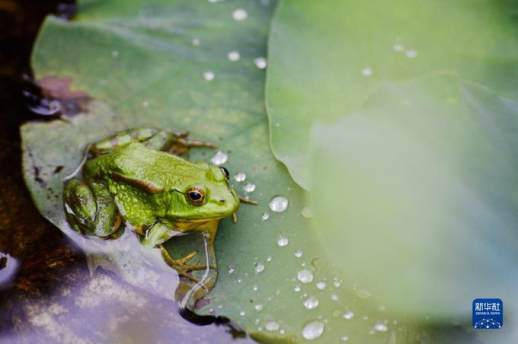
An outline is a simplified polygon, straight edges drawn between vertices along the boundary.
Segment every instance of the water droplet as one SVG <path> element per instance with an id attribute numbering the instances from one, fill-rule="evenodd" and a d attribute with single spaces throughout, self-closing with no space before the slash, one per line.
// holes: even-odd
<path id="1" fill-rule="evenodd" d="M 278 331 L 280 327 L 278 323 L 272 320 L 270 320 L 265 323 L 265 328 L 266 330 L 271 332 Z"/>
<path id="2" fill-rule="evenodd" d="M 241 279 L 237 279 L 237 283 L 241 283 L 243 281 Z"/>
<path id="3" fill-rule="evenodd" d="M 217 151 L 217 152 L 213 157 L 211 160 L 211 162 L 215 165 L 219 166 L 222 165 L 227 162 L 228 158 L 227 154 L 221 151 Z"/>
<path id="4" fill-rule="evenodd" d="M 396 52 L 402 52 L 404 50 L 404 46 L 398 43 L 397 43 L 393 45 L 393 50 Z"/>
<path id="5" fill-rule="evenodd" d="M 376 332 L 384 332 L 388 331 L 388 328 L 386 324 L 381 322 L 379 322 L 375 324 L 373 328 Z"/>
<path id="6" fill-rule="evenodd" d="M 214 72 L 210 71 L 207 71 L 203 73 L 203 76 L 205 80 L 210 81 L 214 80 L 215 76 Z"/>
<path id="7" fill-rule="evenodd" d="M 289 241 L 287 237 L 281 235 L 278 240 L 277 243 L 279 247 L 286 247 L 289 243 Z"/>
<path id="8" fill-rule="evenodd" d="M 354 317 L 354 313 L 351 311 L 347 311 L 343 314 L 343 318 L 349 320 L 350 320 Z"/>
<path id="9" fill-rule="evenodd" d="M 325 327 L 324 323 L 320 321 L 313 321 L 305 325 L 302 331 L 302 335 L 305 339 L 309 340 L 313 340 L 318 338 L 323 334 Z"/>
<path id="10" fill-rule="evenodd" d="M 347 336 L 341 336 L 340 339 L 343 343 L 344 342 L 348 341 L 349 337 Z"/>
<path id="11" fill-rule="evenodd" d="M 149 107 L 149 101 L 145 100 L 147 101 L 144 101 L 142 102 L 142 106 L 146 108 Z"/>
<path id="12" fill-rule="evenodd" d="M 272 261 L 272 257 L 270 256 L 269 255 L 266 259 L 267 262 L 271 262 Z"/>
<path id="13" fill-rule="evenodd" d="M 119 56 L 119 52 L 117 50 L 113 50 L 112 52 L 112 56 L 113 58 L 117 58 Z"/>
<path id="14" fill-rule="evenodd" d="M 265 69 L 267 66 L 267 60 L 263 57 L 259 57 L 254 60 L 254 61 L 257 68 L 261 69 Z"/>
<path id="15" fill-rule="evenodd" d="M 234 62 L 239 60 L 240 58 L 240 53 L 237 51 L 230 51 L 227 55 L 228 60 Z"/>
<path id="16" fill-rule="evenodd" d="M 249 184 L 246 184 L 243 188 L 244 191 L 248 193 L 254 192 L 256 188 L 256 185 L 252 183 L 247 183 Z"/>
<path id="17" fill-rule="evenodd" d="M 301 215 L 306 218 L 312 218 L 313 214 L 312 215 L 312 210 L 308 207 L 304 207 L 301 211 Z"/>
<path id="18" fill-rule="evenodd" d="M 369 67 L 364 67 L 366 68 L 362 69 L 362 75 L 366 77 L 368 77 L 372 76 L 373 72 L 373 70 Z"/>
<path id="19" fill-rule="evenodd" d="M 261 218 L 264 222 L 265 221 L 269 219 L 270 215 L 268 212 L 264 212 Z"/>
<path id="20" fill-rule="evenodd" d="M 255 266 L 255 271 L 256 273 L 260 273 L 260 272 L 264 271 L 265 267 L 262 263 L 256 263 Z"/>
<path id="21" fill-rule="evenodd" d="M 192 40 L 192 44 L 195 46 L 199 46 L 200 44 L 200 39 L 198 38 L 193 38 Z"/>
<path id="22" fill-rule="evenodd" d="M 246 10 L 242 9 L 237 9 L 233 11 L 232 15 L 233 19 L 237 21 L 241 21 L 245 20 L 248 16 Z"/>
<path id="23" fill-rule="evenodd" d="M 232 266 L 228 266 L 228 274 L 233 274 L 235 272 L 235 268 Z"/>
<path id="24" fill-rule="evenodd" d="M 310 297 L 309 297 L 304 301 L 304 305 L 306 309 L 314 309 L 318 307 L 319 303 L 318 299 L 312 296 Z"/>
<path id="25" fill-rule="evenodd" d="M 298 258 L 301 258 L 303 256 L 303 252 L 302 250 L 298 250 L 294 252 L 294 256 Z"/>
<path id="26" fill-rule="evenodd" d="M 234 176 L 234 180 L 237 182 L 241 182 L 245 181 L 246 177 L 246 174 L 243 172 L 239 172 Z"/>
<path id="27" fill-rule="evenodd" d="M 331 298 L 333 301 L 338 301 L 339 297 L 337 296 L 339 295 L 333 294 L 332 293 Z"/>
<path id="28" fill-rule="evenodd" d="M 419 53 L 415 50 L 411 49 L 405 51 L 405 55 L 409 58 L 416 58 L 418 54 Z"/>
<path id="29" fill-rule="evenodd" d="M 295 286 L 293 290 L 297 293 L 301 291 L 301 287 L 297 285 L 298 286 Z"/>
<path id="30" fill-rule="evenodd" d="M 273 197 L 269 204 L 269 208 L 274 212 L 280 213 L 285 211 L 288 207 L 288 200 L 286 197 L 282 196 L 276 196 L 274 197 Z"/>
<path id="31" fill-rule="evenodd" d="M 334 281 L 333 285 L 334 285 L 335 288 L 339 288 L 341 285 L 342 284 L 338 281 Z"/>
<path id="32" fill-rule="evenodd" d="M 254 306 L 255 310 L 259 312 L 263 310 L 263 308 L 264 308 L 262 304 L 257 304 Z"/>
<path id="33" fill-rule="evenodd" d="M 297 275 L 297 279 L 301 282 L 305 284 L 310 283 L 313 281 L 313 273 L 309 270 L 306 269 L 299 271 Z"/>
<path id="34" fill-rule="evenodd" d="M 323 281 L 321 281 L 316 284 L 317 289 L 322 290 L 324 290 L 326 287 L 326 283 Z"/>
<path id="35" fill-rule="evenodd" d="M 252 290 L 253 288 L 253 291 L 258 291 L 258 287 L 257 286 L 253 286 Z"/>

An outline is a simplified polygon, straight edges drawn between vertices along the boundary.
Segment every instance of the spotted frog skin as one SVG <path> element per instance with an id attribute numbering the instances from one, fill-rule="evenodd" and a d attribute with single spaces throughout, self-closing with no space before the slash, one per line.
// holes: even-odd
<path id="1" fill-rule="evenodd" d="M 197 252 L 191 253 L 180 259 L 173 259 L 161 245 L 174 236 L 192 232 L 202 232 L 209 242 L 211 261 L 215 261 L 213 245 L 219 221 L 236 213 L 240 205 L 240 199 L 237 193 L 229 184 L 227 169 L 209 164 L 192 162 L 180 157 L 192 147 L 212 147 L 212 145 L 204 142 L 188 139 L 188 134 L 147 128 L 127 130 L 89 146 L 88 157 L 82 169 L 82 177 L 66 181 L 64 192 L 64 204 L 67 220 L 74 229 L 82 233 L 108 239 L 117 237 L 124 227 L 133 229 L 138 235 L 143 245 L 151 247 L 160 247 L 166 262 L 174 268 L 181 276 L 194 279 L 189 272 L 206 269 L 206 265 L 188 264 Z"/>

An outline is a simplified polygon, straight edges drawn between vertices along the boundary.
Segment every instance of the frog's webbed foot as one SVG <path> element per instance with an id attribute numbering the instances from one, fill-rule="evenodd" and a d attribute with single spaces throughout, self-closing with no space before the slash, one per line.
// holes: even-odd
<path id="1" fill-rule="evenodd" d="M 186 278 L 195 283 L 199 283 L 199 280 L 190 274 L 190 273 L 194 271 L 198 271 L 210 269 L 214 269 L 217 267 L 210 265 L 209 266 L 202 264 L 188 264 L 198 253 L 194 251 L 181 258 L 176 259 L 172 258 L 168 251 L 163 245 L 160 245 L 160 249 L 163 257 L 166 263 L 171 267 L 176 270 L 179 276 Z"/>
<path id="2" fill-rule="evenodd" d="M 170 153 L 177 155 L 183 155 L 189 152 L 190 148 L 218 148 L 215 144 L 199 140 L 193 140 L 188 138 L 188 133 L 181 133 L 181 135 L 176 136 L 175 140 L 171 144 L 166 150 Z"/>

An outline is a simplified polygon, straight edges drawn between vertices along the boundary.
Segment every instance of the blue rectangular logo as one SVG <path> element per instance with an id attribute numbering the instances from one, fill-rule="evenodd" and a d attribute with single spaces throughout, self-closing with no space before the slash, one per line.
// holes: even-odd
<path id="1" fill-rule="evenodd" d="M 500 329 L 503 325 L 503 303 L 501 299 L 497 298 L 479 298 L 473 300 L 472 305 L 472 322 L 473 328 L 478 329 Z"/>

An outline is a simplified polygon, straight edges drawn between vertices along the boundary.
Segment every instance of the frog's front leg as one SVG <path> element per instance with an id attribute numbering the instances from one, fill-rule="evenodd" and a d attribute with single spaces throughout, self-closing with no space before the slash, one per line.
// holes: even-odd
<path id="1" fill-rule="evenodd" d="M 151 149 L 166 151 L 178 155 L 182 155 L 189 151 L 190 148 L 201 147 L 216 148 L 214 144 L 197 140 L 190 140 L 188 132 L 178 132 L 148 128 L 141 129 L 131 129 L 120 132 L 112 136 L 91 145 L 88 151 L 95 156 L 99 155 L 106 154 L 117 148 L 133 142 L 139 142 Z"/>
<path id="2" fill-rule="evenodd" d="M 109 238 L 117 235 L 121 224 L 121 220 L 114 200 L 107 187 L 102 183 L 97 182 L 85 183 L 73 178 L 65 184 L 64 193 L 64 203 L 66 216 L 68 221 L 74 229 L 85 234 L 94 235 L 104 238 Z"/>

